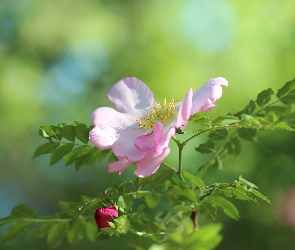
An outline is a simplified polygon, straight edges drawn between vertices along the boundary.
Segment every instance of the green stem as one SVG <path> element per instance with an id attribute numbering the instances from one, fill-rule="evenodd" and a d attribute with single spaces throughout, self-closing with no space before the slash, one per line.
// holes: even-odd
<path id="1" fill-rule="evenodd" d="M 184 178 L 182 172 L 182 154 L 183 148 L 185 144 L 181 143 L 180 142 L 174 135 L 172 138 L 176 143 L 179 149 L 179 164 L 178 173 L 180 177 L 181 180 L 184 181 Z"/>

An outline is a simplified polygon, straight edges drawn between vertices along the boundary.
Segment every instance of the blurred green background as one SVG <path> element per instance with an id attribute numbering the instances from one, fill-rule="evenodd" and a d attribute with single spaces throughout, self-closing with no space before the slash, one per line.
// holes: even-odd
<path id="1" fill-rule="evenodd" d="M 234 108 L 241 109 L 261 91 L 269 87 L 276 90 L 289 80 L 295 78 L 295 1 L 287 0 L 279 2 L 274 0 L 246 1 L 222 0 L 149 0 L 49 0 L 0 0 L 0 106 L 1 112 L 0 127 L 1 131 L 0 154 L 0 217 L 7 216 L 15 205 L 25 202 L 42 216 L 58 211 L 57 201 L 77 201 L 81 194 L 93 195 L 116 182 L 133 176 L 133 169 L 126 170 L 122 176 L 108 173 L 106 163 L 85 167 L 76 173 L 73 166 L 65 168 L 61 162 L 49 168 L 49 159 L 45 156 L 32 160 L 33 151 L 44 141 L 38 136 L 38 126 L 50 123 L 80 121 L 90 125 L 89 115 L 96 107 L 112 105 L 107 98 L 108 89 L 120 79 L 127 76 L 136 76 L 150 87 L 158 101 L 174 97 L 181 101 L 189 87 L 196 89 L 212 77 L 222 76 L 228 79 L 229 87 L 224 89 L 223 97 L 217 102 L 218 108 L 207 113 L 212 117 L 226 113 Z M 222 250 L 239 249 L 263 250 L 294 249 L 294 223 L 280 223 L 278 212 L 284 210 L 278 197 L 295 184 L 295 135 L 290 132 L 260 132 L 259 142 L 254 145 L 246 144 L 240 158 L 226 158 L 223 171 L 211 170 L 205 176 L 207 183 L 231 181 L 239 174 L 258 185 L 260 191 L 271 199 L 274 207 L 261 202 L 259 206 L 250 203 L 236 202 L 242 218 L 235 222 L 219 214 L 218 221 L 225 223 L 222 232 L 224 239 L 218 249 Z M 94 244 L 84 241 L 75 246 L 69 246 L 65 242 L 60 249 L 118 249 L 118 244 L 123 247 L 126 236 Z M 202 141 L 195 140 L 189 144 L 190 149 L 184 153 L 186 168 L 195 174 L 204 159 L 192 149 Z M 47 249 L 44 240 L 26 244 L 24 238 L 0 245 L 0 249 Z M 172 144 L 172 153 L 167 160 L 172 166 L 178 153 Z M 0 236 L 5 229 L 0 227 Z"/>

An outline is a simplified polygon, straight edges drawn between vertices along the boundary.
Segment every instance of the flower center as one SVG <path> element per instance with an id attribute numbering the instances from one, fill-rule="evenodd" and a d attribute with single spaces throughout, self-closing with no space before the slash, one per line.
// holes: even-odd
<path id="1" fill-rule="evenodd" d="M 135 120 L 140 123 L 139 124 L 139 128 L 145 128 L 145 129 L 149 128 L 153 128 L 155 123 L 159 121 L 163 122 L 168 119 L 173 117 L 174 116 L 174 112 L 177 106 L 178 102 L 173 98 L 167 104 L 166 97 L 163 102 L 162 106 L 160 102 L 157 102 L 157 106 L 149 108 L 147 111 L 143 110 L 144 114 L 139 120 Z"/>

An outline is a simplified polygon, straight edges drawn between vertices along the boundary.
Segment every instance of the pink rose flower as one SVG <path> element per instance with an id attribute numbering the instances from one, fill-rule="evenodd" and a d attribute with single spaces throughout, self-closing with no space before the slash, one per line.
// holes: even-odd
<path id="1" fill-rule="evenodd" d="M 175 133 L 177 128 L 184 129 L 188 122 L 189 117 L 201 110 L 208 111 L 217 106 L 213 103 L 222 96 L 222 85 L 228 86 L 227 80 L 221 77 L 211 79 L 196 91 L 189 89 L 183 101 L 178 103 L 173 98 L 169 103 L 164 100 L 163 104 L 155 102 L 153 94 L 147 86 L 135 77 L 121 79 L 108 91 L 108 98 L 114 103 L 116 110 L 112 108 L 106 107 L 97 108 L 91 115 L 91 120 L 94 127 L 89 134 L 91 142 L 100 149 L 111 149 L 119 161 L 109 163 L 108 171 L 122 173 L 125 168 L 136 162 L 137 168 L 134 173 L 139 177 L 146 177 L 156 172 L 161 163 L 170 152 L 169 141 Z"/>
<path id="2" fill-rule="evenodd" d="M 97 209 L 94 215 L 94 218 L 99 229 L 100 228 L 108 228 L 110 227 L 109 222 L 111 222 L 113 221 L 113 217 L 118 217 L 118 213 L 117 209 L 113 206 L 108 206 L 110 207 L 102 208 Z"/>

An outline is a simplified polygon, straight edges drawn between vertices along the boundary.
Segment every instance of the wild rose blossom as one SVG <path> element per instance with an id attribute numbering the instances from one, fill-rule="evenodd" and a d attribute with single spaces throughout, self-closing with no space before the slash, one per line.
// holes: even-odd
<path id="1" fill-rule="evenodd" d="M 202 110 L 206 112 L 217 106 L 213 103 L 222 96 L 222 85 L 228 86 L 227 80 L 221 77 L 211 79 L 197 90 L 193 92 L 190 88 L 182 102 L 178 102 L 174 99 L 168 102 L 164 100 L 163 104 L 155 102 L 153 94 L 146 85 L 135 77 L 130 77 L 121 80 L 111 87 L 108 93 L 108 98 L 114 103 L 116 110 L 108 107 L 101 107 L 96 109 L 91 116 L 91 120 L 94 127 L 89 134 L 91 142 L 100 149 L 111 149 L 119 161 L 110 162 L 108 172 L 117 172 L 120 174 L 129 166 L 134 162 L 138 166 L 134 173 L 139 177 L 146 177 L 156 172 L 162 162 L 170 152 L 169 141 L 176 132 L 177 128 L 184 129 L 188 122 L 190 116 Z"/>
<path id="2" fill-rule="evenodd" d="M 111 222 L 113 221 L 113 217 L 118 217 L 118 212 L 115 206 L 109 206 L 105 208 L 101 208 L 97 209 L 94 215 L 94 218 L 98 228 L 102 229 L 105 228 L 110 228 L 109 222 Z"/>

